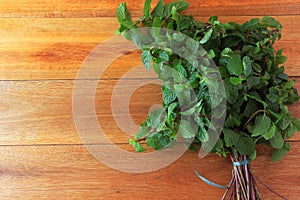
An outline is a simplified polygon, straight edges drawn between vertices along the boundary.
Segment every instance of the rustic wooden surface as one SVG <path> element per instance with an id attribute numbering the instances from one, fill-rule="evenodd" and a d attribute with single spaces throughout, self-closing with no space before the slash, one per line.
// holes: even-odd
<path id="1" fill-rule="evenodd" d="M 98 44 L 113 36 L 114 30 L 119 27 L 115 17 L 115 10 L 121 1 L 95 0 L 86 1 L 64 0 L 47 1 L 43 0 L 21 0 L 17 1 L 7 0 L 0 0 L 0 85 L 1 91 L 0 110 L 0 199 L 213 199 L 220 199 L 224 191 L 205 184 L 194 175 L 194 170 L 200 170 L 202 174 L 221 184 L 225 184 L 230 180 L 231 166 L 228 160 L 212 155 L 199 159 L 196 152 L 187 152 L 179 159 L 167 167 L 160 170 L 143 174 L 130 174 L 111 169 L 95 159 L 85 148 L 76 130 L 72 110 L 72 94 L 77 72 L 84 60 Z M 285 66 L 289 76 L 297 80 L 295 85 L 300 91 L 300 27 L 300 0 L 274 1 L 269 0 L 233 1 L 218 0 L 204 1 L 189 0 L 191 7 L 186 13 L 195 15 L 198 19 L 205 20 L 210 15 L 219 15 L 222 21 L 236 21 L 240 22 L 264 15 L 272 15 L 283 24 L 283 39 L 277 43 L 277 48 L 285 48 L 285 55 L 289 57 Z M 112 115 L 111 97 L 117 83 L 121 82 L 121 92 L 117 94 L 119 98 L 127 98 L 127 91 L 136 86 L 155 79 L 155 75 L 145 72 L 133 74 L 128 78 L 120 81 L 119 78 L 132 68 L 141 64 L 138 50 L 127 53 L 111 64 L 100 78 L 95 97 L 95 104 L 98 121 L 109 140 L 123 149 L 132 151 L 127 141 L 133 131 L 125 134 L 115 121 L 116 117 L 126 124 L 132 121 L 122 108 Z M 299 199 L 300 183 L 300 137 L 298 133 L 291 139 L 292 149 L 282 161 L 273 164 L 270 159 L 271 149 L 260 146 L 258 150 L 259 158 L 252 163 L 254 172 L 272 188 L 290 199 Z M 152 83 L 137 89 L 130 98 L 129 109 L 133 122 L 137 124 L 142 123 L 152 105 L 161 103 L 160 86 Z M 131 0 L 127 0 L 128 6 L 134 17 L 138 17 L 141 13 L 143 3 Z M 299 118 L 300 102 L 290 107 L 291 112 Z M 272 200 L 278 198 L 260 186 L 265 198 Z M 90 144 L 105 148 L 111 144 Z M 91 80 L 79 80 L 87 85 Z"/>

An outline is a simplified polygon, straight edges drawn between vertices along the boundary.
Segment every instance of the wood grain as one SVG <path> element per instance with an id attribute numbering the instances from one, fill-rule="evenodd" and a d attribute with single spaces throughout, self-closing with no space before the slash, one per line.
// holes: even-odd
<path id="1" fill-rule="evenodd" d="M 59 18 L 72 18 L 76 17 L 80 18 L 95 17 L 114 17 L 118 6 L 124 0 L 116 0 L 112 1 L 106 0 L 91 0 L 87 1 L 79 0 L 54 0 L 50 2 L 46 0 L 34 1 L 19 0 L 18 3 L 7 0 L 1 0 L 0 17 L 25 17 L 30 18 L 34 17 Z M 218 15 L 222 16 L 227 15 L 233 15 L 237 16 L 242 15 L 293 15 L 300 13 L 299 9 L 300 5 L 299 1 L 291 0 L 286 1 L 282 0 L 279 0 L 275 2 L 271 0 L 262 0 L 240 1 L 236 0 L 232 1 L 219 0 L 201 1 L 189 0 L 190 6 L 188 13 L 194 15 L 201 16 Z M 141 16 L 144 1 L 127 0 L 126 2 L 133 16 Z M 153 6 L 156 4 L 157 0 L 153 2 Z M 164 2 L 170 2 L 173 0 L 167 0 Z"/>
<path id="2" fill-rule="evenodd" d="M 79 68 L 85 59 L 95 47 L 113 36 L 114 31 L 118 28 L 117 20 L 108 18 L 84 19 L 81 18 L 77 19 L 29 19 L 25 18 L 11 19 L 0 19 L 0 80 L 29 80 L 52 79 L 75 79 Z M 300 32 L 300 16 L 278 16 L 277 19 L 282 22 L 284 28 L 282 38 L 275 47 L 278 49 L 285 48 L 284 54 L 289 58 L 286 64 L 287 74 L 295 76 L 300 76 L 300 60 L 299 53 L 300 37 L 298 33 Z M 116 60 L 109 66 L 100 66 L 102 68 L 106 67 L 106 71 L 101 78 L 119 78 L 126 72 L 137 65 L 141 64 L 140 59 L 140 54 L 137 50 L 136 52 L 126 52 L 124 56 Z M 237 19 L 232 17 L 222 17 L 221 20 L 226 22 L 233 21 L 243 22 L 252 18 L 250 17 L 240 17 Z M 203 17 L 199 20 L 208 20 Z M 133 75 L 131 76 L 135 78 L 141 78 Z M 101 60 L 101 55 L 99 55 L 99 60 Z M 148 75 L 144 73 L 143 77 Z M 95 66 L 96 70 L 99 66 Z"/>
<path id="3" fill-rule="evenodd" d="M 165 168 L 150 173 L 142 174 L 130 174 L 110 169 L 106 166 L 97 160 L 81 145 L 69 146 L 12 146 L 0 147 L 0 175 L 1 199 L 38 199 L 42 198 L 49 199 L 78 199 L 82 198 L 97 199 L 197 199 L 220 199 L 224 190 L 212 187 L 206 184 L 196 177 L 194 171 L 198 169 L 202 175 L 221 184 L 225 185 L 229 182 L 231 174 L 231 165 L 229 161 L 216 155 L 209 155 L 202 159 L 199 159 L 196 152 L 187 152 L 176 161 Z M 291 187 L 291 182 L 295 183 L 299 183 L 299 168 L 295 163 L 299 162 L 299 157 L 300 149 L 298 143 L 292 143 L 293 152 L 288 153 L 285 159 L 277 163 L 271 163 L 269 156 L 271 152 L 270 149 L 262 148 L 259 149 L 259 158 L 252 163 L 253 172 L 275 190 L 290 199 L 298 199 L 299 184 L 295 184 Z M 264 199 L 269 200 L 278 199 L 272 194 L 260 185 Z M 135 163 L 133 159 L 132 163 L 137 167 L 143 167 L 145 163 Z"/>
<path id="4" fill-rule="evenodd" d="M 197 152 L 188 151 L 176 161 L 165 168 L 144 174 L 129 174 L 108 167 L 94 158 L 87 148 L 107 149 L 112 143 L 126 151 L 133 152 L 133 148 L 128 143 L 128 138 L 137 131 L 138 125 L 145 120 L 149 110 L 154 109 L 161 103 L 161 89 L 154 73 L 148 72 L 141 67 L 140 54 L 139 50 L 127 51 L 107 67 L 94 63 L 90 66 L 89 77 L 76 81 L 78 71 L 85 59 L 95 47 L 113 36 L 118 24 L 115 18 L 116 7 L 124 0 L 91 0 L 87 1 L 79 0 L 20 0 L 16 1 L 0 0 L 0 165 L 0 200 L 17 199 L 170 199 L 206 199 L 211 200 L 220 199 L 224 191 L 205 184 L 195 176 L 194 171 L 198 170 L 206 177 L 220 184 L 226 185 L 230 179 L 232 167 L 230 161 L 214 155 L 209 155 L 200 160 Z M 300 0 L 280 0 L 276 1 L 266 0 L 233 1 L 217 0 L 203 1 L 189 0 L 191 7 L 184 13 L 193 15 L 201 21 L 206 21 L 210 15 L 219 15 L 222 22 L 235 21 L 241 23 L 255 17 L 272 15 L 283 24 L 283 37 L 276 45 L 276 49 L 285 48 L 285 54 L 289 59 L 285 65 L 288 75 L 296 79 L 295 87 L 300 91 L 300 52 L 298 48 L 300 44 Z M 292 149 L 282 161 L 275 163 L 270 162 L 271 149 L 266 147 L 258 147 L 258 158 L 252 163 L 253 171 L 264 181 L 276 191 L 290 199 L 299 199 L 300 181 L 299 171 L 300 135 L 298 132 L 291 140 Z M 75 98 L 79 99 L 81 111 L 89 111 L 81 116 L 86 126 L 95 126 L 90 119 L 94 116 L 110 142 L 99 143 L 99 132 L 87 128 L 83 133 L 92 137 L 85 147 L 77 131 L 73 116 L 72 102 Z M 135 20 L 142 15 L 143 1 L 125 0 Z M 272 200 L 278 198 L 259 185 L 265 200 Z M 300 102 L 289 107 L 293 115 L 300 118 Z M 150 162 L 159 160 L 156 158 L 145 163 L 136 163 L 131 159 L 133 167 L 148 166 Z M 80 87 L 75 89 L 83 92 L 78 96 L 73 98 L 74 85 L 79 82 Z M 120 154 L 106 153 L 119 160 L 127 160 Z M 89 86 L 95 82 L 95 94 L 91 95 Z M 108 47 L 108 52 L 114 55 L 116 51 L 115 47 Z M 95 105 L 95 116 L 88 109 L 90 105 Z M 96 53 L 94 59 L 106 59 Z M 121 162 L 116 162 L 117 166 L 121 166 Z M 104 69 L 103 75 L 98 73 Z M 158 1 L 154 0 L 153 5 Z"/>
<path id="5" fill-rule="evenodd" d="M 49 144 L 81 144 L 73 119 L 72 100 L 72 94 L 74 85 L 74 81 L 63 81 L 9 81 L 11 82 L 4 81 L 0 82 L 1 93 L 0 132 L 0 144 L 18 145 Z M 146 119 L 148 113 L 162 102 L 161 95 L 161 86 L 157 84 L 153 84 L 153 80 L 132 80 L 104 80 L 100 81 L 95 93 L 95 110 L 96 116 L 103 131 L 112 142 L 117 143 L 127 143 L 130 136 L 138 131 L 138 125 Z M 83 111 L 92 98 L 91 96 L 85 96 L 89 93 L 84 93 L 79 97 Z M 296 117 L 300 118 L 299 108 L 300 102 L 298 102 L 294 105 L 290 106 L 291 113 Z M 86 91 L 91 81 L 84 81 L 80 81 L 87 87 L 82 89 Z M 295 86 L 300 92 L 300 81 L 298 77 Z M 293 140 L 300 139 L 300 134 L 294 134 Z M 84 117 L 88 117 L 92 116 L 92 112 L 88 111 L 89 114 Z M 98 132 L 94 131 L 88 134 L 96 134 L 96 138 Z M 112 104 L 112 98 L 116 98 Z"/>
<path id="6" fill-rule="evenodd" d="M 30 80 L 53 79 L 75 79 L 78 71 L 84 60 L 97 45 L 112 37 L 114 32 L 118 27 L 117 20 L 108 18 L 76 19 L 52 19 L 4 18 L 0 18 L 0 80 Z M 284 54 L 289 58 L 286 64 L 286 70 L 289 75 L 300 76 L 300 59 L 299 55 L 300 37 L 298 33 L 300 32 L 300 16 L 278 16 L 277 18 L 284 26 L 282 39 L 276 45 L 276 49 L 285 48 Z M 119 78 L 126 72 L 136 66 L 141 64 L 139 51 L 133 52 L 124 52 L 124 56 L 116 60 L 109 66 L 96 65 L 94 70 L 100 68 L 106 68 L 106 73 L 103 74 L 101 78 Z M 233 21 L 233 20 L 241 23 L 252 18 L 243 16 L 238 18 L 231 16 L 219 18 L 224 22 Z M 141 77 L 141 73 L 134 78 L 139 78 L 148 77 L 146 73 Z M 207 17 L 202 17 L 198 20 L 207 20 Z M 114 55 L 115 51 L 111 49 L 111 54 Z M 101 63 L 101 55 L 99 55 L 99 63 Z"/>

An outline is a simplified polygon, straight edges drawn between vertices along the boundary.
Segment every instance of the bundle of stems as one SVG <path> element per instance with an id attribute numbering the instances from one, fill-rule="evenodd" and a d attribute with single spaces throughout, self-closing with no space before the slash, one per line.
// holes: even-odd
<path id="1" fill-rule="evenodd" d="M 271 188 L 267 185 L 260 179 L 254 175 L 251 169 L 250 163 L 248 161 L 247 156 L 241 156 L 243 155 L 235 156 L 232 153 L 230 156 L 231 160 L 233 163 L 234 167 L 232 173 L 232 178 L 223 196 L 222 200 L 225 200 L 227 196 L 231 200 L 261 200 L 262 198 L 259 192 L 257 185 L 257 181 L 273 193 L 279 197 L 286 200 L 286 198 L 276 192 Z"/>

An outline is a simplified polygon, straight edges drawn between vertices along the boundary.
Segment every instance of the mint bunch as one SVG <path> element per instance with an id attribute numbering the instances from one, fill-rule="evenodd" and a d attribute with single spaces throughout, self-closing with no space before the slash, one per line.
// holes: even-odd
<path id="1" fill-rule="evenodd" d="M 193 140 L 193 145 L 209 146 L 210 138 L 209 129 L 220 130 L 221 134 L 212 148 L 205 149 L 226 157 L 232 153 L 235 157 L 244 156 L 253 160 L 256 156 L 256 145 L 263 144 L 274 148 L 272 160 L 277 161 L 284 157 L 291 145 L 285 140 L 289 138 L 300 129 L 300 121 L 289 114 L 288 106 L 299 99 L 297 91 L 293 86 L 294 80 L 290 80 L 284 72 L 284 63 L 287 58 L 282 54 L 283 50 L 275 50 L 273 44 L 281 38 L 281 24 L 272 17 L 255 18 L 242 24 L 238 24 L 234 22 L 221 23 L 216 16 L 210 17 L 208 22 L 202 22 L 195 20 L 192 16 L 179 14 L 189 7 L 189 3 L 181 0 L 164 5 L 164 1 L 160 0 L 153 10 L 150 9 L 151 0 L 146 0 L 143 10 L 144 14 L 138 21 L 133 22 L 124 2 L 117 8 L 117 17 L 120 23 L 120 28 L 118 32 L 128 39 L 133 40 L 142 51 L 141 58 L 144 65 L 149 71 L 152 67 L 163 82 L 162 90 L 163 100 L 163 107 L 150 113 L 146 121 L 141 124 L 141 129 L 130 142 L 138 152 L 144 151 L 143 143 L 157 150 L 167 147 L 172 141 L 177 140 L 179 136 L 188 140 Z M 173 42 L 183 44 L 182 56 L 175 53 L 169 47 Z M 174 30 L 174 34 L 167 34 L 168 41 L 160 40 L 161 29 Z M 144 33 L 138 31 L 136 27 L 156 27 L 155 31 L 149 31 L 146 38 Z M 216 127 L 211 121 L 224 118 L 224 124 L 220 127 Z M 212 116 L 212 110 L 221 106 L 220 112 Z M 222 82 L 216 82 L 217 72 L 220 75 Z M 226 95 L 219 92 L 221 87 L 224 87 Z M 216 64 L 215 68 L 210 68 L 212 60 Z M 164 47 L 159 49 L 157 44 Z M 133 34 L 128 34 L 130 30 Z"/>

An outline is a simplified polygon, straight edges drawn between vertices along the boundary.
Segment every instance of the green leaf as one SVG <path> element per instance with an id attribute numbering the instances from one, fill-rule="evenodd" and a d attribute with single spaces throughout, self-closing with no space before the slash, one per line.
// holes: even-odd
<path id="1" fill-rule="evenodd" d="M 291 122 L 287 130 L 286 137 L 287 138 L 293 137 L 292 136 L 296 131 L 297 133 L 297 127 L 292 123 Z"/>
<path id="2" fill-rule="evenodd" d="M 152 0 L 145 0 L 143 11 L 145 17 L 150 17 L 150 8 Z"/>
<path id="3" fill-rule="evenodd" d="M 286 116 L 282 117 L 280 121 L 278 122 L 277 126 L 282 130 L 286 130 L 288 126 L 289 126 L 291 121 L 290 122 L 290 117 L 285 115 Z"/>
<path id="4" fill-rule="evenodd" d="M 142 152 L 146 150 L 140 143 L 135 141 L 136 140 L 130 139 L 129 138 L 129 143 L 135 148 L 136 152 Z"/>
<path id="5" fill-rule="evenodd" d="M 258 18 L 254 18 L 252 19 L 249 21 L 248 21 L 241 25 L 241 30 L 245 32 L 254 30 L 258 28 L 259 28 L 260 24 L 259 26 L 259 20 Z"/>
<path id="6" fill-rule="evenodd" d="M 157 27 L 160 28 L 162 26 L 163 22 L 160 18 L 161 17 L 156 17 L 156 15 L 153 19 L 152 27 L 153 25 L 153 27 Z M 154 28 L 155 32 L 159 33 L 160 29 L 155 29 Z"/>
<path id="7" fill-rule="evenodd" d="M 268 106 L 268 104 L 266 102 L 262 101 L 261 97 L 256 91 L 252 91 L 246 96 L 257 101 L 258 102 L 260 102 L 264 107 L 265 108 L 269 107 Z"/>
<path id="8" fill-rule="evenodd" d="M 281 24 L 273 18 L 268 16 L 264 16 L 262 19 L 262 23 L 265 25 L 267 25 L 267 26 L 272 28 L 276 28 L 280 30 L 281 28 Z"/>
<path id="9" fill-rule="evenodd" d="M 277 51 L 276 54 L 276 64 L 282 64 L 286 62 L 287 58 L 287 57 L 282 55 L 283 49 L 281 49 Z"/>
<path id="10" fill-rule="evenodd" d="M 261 71 L 262 73 L 262 68 L 259 64 L 255 63 L 254 62 L 252 66 L 255 71 L 260 73 Z"/>
<path id="11" fill-rule="evenodd" d="M 149 116 L 150 120 L 150 124 L 152 128 L 157 128 L 160 123 L 161 123 L 162 119 L 161 119 L 165 113 L 166 109 L 167 108 L 163 107 L 159 109 L 151 112 Z"/>
<path id="12" fill-rule="evenodd" d="M 191 38 L 187 38 L 186 43 L 187 48 L 194 54 L 198 51 L 199 45 L 199 43 L 193 39 Z"/>
<path id="13" fill-rule="evenodd" d="M 240 76 L 243 71 L 243 66 L 242 61 L 240 55 L 236 54 L 232 54 L 230 60 L 227 65 L 228 71 L 231 75 L 233 75 Z"/>
<path id="14" fill-rule="evenodd" d="M 218 21 L 218 16 L 210 16 L 209 21 L 210 24 L 214 24 L 214 22 Z"/>
<path id="15" fill-rule="evenodd" d="M 182 116 L 186 116 L 191 115 L 195 113 L 199 113 L 199 108 L 202 108 L 203 104 L 202 106 L 203 102 L 202 104 L 202 98 L 196 105 L 189 109 L 180 113 Z"/>
<path id="16" fill-rule="evenodd" d="M 240 120 L 235 117 L 231 115 L 228 115 L 230 116 L 226 119 L 225 123 L 225 127 L 229 127 L 228 128 L 232 127 L 232 128 L 236 126 L 239 126 L 240 124 Z"/>
<path id="17" fill-rule="evenodd" d="M 236 85 L 240 85 L 242 83 L 243 79 L 241 78 L 234 77 L 230 77 L 230 80 L 231 84 Z"/>
<path id="18" fill-rule="evenodd" d="M 177 42 L 181 42 L 185 40 L 186 36 L 180 33 L 174 33 L 173 35 L 173 39 Z"/>
<path id="19" fill-rule="evenodd" d="M 204 36 L 199 42 L 200 44 L 204 44 L 211 38 L 213 31 L 212 27 L 210 30 L 206 32 Z"/>
<path id="20" fill-rule="evenodd" d="M 176 84 L 174 85 L 175 93 L 176 95 L 178 100 L 181 105 L 185 103 L 188 104 L 191 102 L 191 94 L 190 89 L 188 89 L 184 86 L 186 85 L 180 84 Z"/>
<path id="21" fill-rule="evenodd" d="M 189 122 L 191 121 L 184 120 L 182 120 L 180 121 L 179 132 L 183 138 L 189 139 L 190 138 L 194 138 L 196 134 L 197 130 L 197 126 L 193 123 Z"/>
<path id="22" fill-rule="evenodd" d="M 158 133 L 154 133 L 148 136 L 146 141 L 147 145 L 155 149 L 155 150 L 159 150 L 166 147 L 171 142 L 171 138 L 169 136 L 165 135 L 160 132 Z"/>
<path id="23" fill-rule="evenodd" d="M 183 0 L 179 0 L 176 2 L 171 2 L 166 5 L 165 6 L 164 11 L 164 15 L 167 19 L 170 15 L 171 17 L 172 9 L 174 6 L 177 12 L 181 12 L 187 9 L 189 5 L 189 3 Z"/>
<path id="24" fill-rule="evenodd" d="M 254 137 L 262 135 L 268 131 L 270 129 L 271 125 L 271 121 L 270 117 L 269 117 L 265 114 L 261 114 L 259 115 L 255 118 L 254 130 L 253 128 L 252 138 L 253 137 Z"/>
<path id="25" fill-rule="evenodd" d="M 169 56 L 167 52 L 166 51 L 162 51 L 159 55 L 159 59 L 160 58 L 162 62 L 168 62 L 169 60 Z"/>
<path id="26" fill-rule="evenodd" d="M 269 130 L 262 135 L 266 141 L 267 140 L 268 140 L 274 137 L 275 135 L 276 129 L 276 125 L 272 124 L 272 125 Z"/>
<path id="27" fill-rule="evenodd" d="M 250 89 L 254 86 L 256 86 L 260 84 L 261 83 L 261 79 L 259 77 L 255 76 L 251 76 L 247 78 L 247 81 L 248 89 Z"/>
<path id="28" fill-rule="evenodd" d="M 252 138 L 248 136 L 240 136 L 239 139 L 235 145 L 236 148 L 239 153 L 243 155 L 251 155 L 255 150 L 255 144 Z"/>
<path id="29" fill-rule="evenodd" d="M 176 63 L 178 64 L 174 64 L 174 69 L 185 78 L 187 77 L 187 72 L 185 68 L 180 64 L 182 63 Z"/>
<path id="30" fill-rule="evenodd" d="M 202 142 L 205 143 L 203 142 L 208 142 L 209 140 L 209 136 L 207 131 L 204 127 L 200 127 L 197 134 L 197 138 Z"/>
<path id="31" fill-rule="evenodd" d="M 131 19 L 130 13 L 129 12 L 126 6 L 126 3 L 122 3 L 118 6 L 117 11 L 117 12 L 116 16 L 120 24 L 124 26 L 129 29 L 134 28 L 134 25 Z"/>
<path id="32" fill-rule="evenodd" d="M 273 162 L 277 162 L 281 160 L 286 154 L 290 149 L 290 145 L 289 143 L 285 143 L 283 147 L 280 149 L 275 149 L 275 150 L 272 155 L 272 160 Z"/>
<path id="33" fill-rule="evenodd" d="M 162 17 L 164 12 L 164 0 L 159 0 L 158 4 L 157 4 L 151 13 L 151 16 L 156 17 Z"/>
<path id="34" fill-rule="evenodd" d="M 283 147 L 284 143 L 284 141 L 280 131 L 277 129 L 275 132 L 274 137 L 270 139 L 270 143 L 272 146 L 273 147 L 276 149 L 281 149 Z"/>
<path id="35" fill-rule="evenodd" d="M 211 59 L 215 58 L 216 55 L 213 49 L 210 49 L 208 52 L 208 54 Z"/>
<path id="36" fill-rule="evenodd" d="M 291 122 L 295 127 L 296 125 L 297 131 L 300 131 L 300 120 L 296 118 L 292 117 L 291 120 Z"/>
<path id="37" fill-rule="evenodd" d="M 174 116 L 173 115 L 174 111 L 177 107 L 178 106 L 178 102 L 173 102 L 175 103 L 171 103 L 168 107 L 167 113 L 167 117 L 169 121 L 173 121 L 174 117 L 173 119 Z"/>
<path id="38" fill-rule="evenodd" d="M 246 107 L 244 110 L 244 113 L 243 114 L 247 117 L 249 117 L 256 112 L 259 108 L 257 102 L 251 99 L 250 98 L 247 102 Z"/>
<path id="39" fill-rule="evenodd" d="M 176 98 L 176 96 L 174 92 L 170 89 L 164 85 L 163 84 L 162 89 L 163 101 L 165 105 L 167 105 L 173 102 Z"/>
<path id="40" fill-rule="evenodd" d="M 146 136 L 151 129 L 149 126 L 140 126 L 140 131 L 135 134 L 135 138 L 138 139 L 143 137 Z"/>
<path id="41" fill-rule="evenodd" d="M 252 73 L 252 63 L 249 57 L 248 56 L 244 56 L 243 59 L 244 74 L 247 76 L 250 76 Z"/>
<path id="42" fill-rule="evenodd" d="M 235 87 L 235 86 L 231 84 L 230 80 L 226 79 L 223 81 L 225 88 L 226 96 L 227 100 L 230 104 L 234 104 L 238 99 L 239 94 L 238 91 L 237 87 Z"/>
<path id="43" fill-rule="evenodd" d="M 148 71 L 151 70 L 152 58 L 152 56 L 149 50 L 143 50 L 142 53 L 141 57 L 142 61 L 143 64 Z"/>
<path id="44" fill-rule="evenodd" d="M 279 161 L 286 155 L 287 151 L 285 148 L 280 148 L 282 149 L 277 149 L 273 152 L 272 156 L 272 160 L 273 162 L 277 162 Z"/>
<path id="45" fill-rule="evenodd" d="M 224 135 L 225 143 L 227 147 L 230 147 L 234 145 L 238 142 L 240 136 L 239 133 L 238 133 L 235 131 L 231 129 L 225 128 L 223 130 Z"/>

